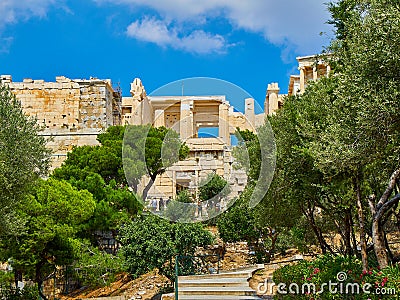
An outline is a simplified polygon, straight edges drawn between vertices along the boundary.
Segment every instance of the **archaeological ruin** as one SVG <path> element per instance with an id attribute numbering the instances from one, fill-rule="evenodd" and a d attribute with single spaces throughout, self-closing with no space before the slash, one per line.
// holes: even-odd
<path id="1" fill-rule="evenodd" d="M 97 135 L 105 131 L 109 126 L 130 124 L 135 125 L 150 124 L 174 129 L 191 150 L 188 158 L 175 164 L 157 179 L 149 193 L 149 197 L 175 197 L 181 189 L 188 189 L 196 196 L 200 181 L 213 171 L 227 180 L 236 194 L 240 193 L 245 187 L 247 178 L 244 170 L 237 170 L 232 166 L 234 161 L 232 154 L 231 137 L 237 128 L 254 130 L 264 123 L 265 116 L 273 113 L 281 107 L 285 95 L 279 93 L 280 89 L 277 83 L 268 84 L 264 105 L 264 112 L 256 115 L 254 99 L 250 98 L 244 99 L 245 109 L 243 113 L 236 111 L 225 95 L 211 96 L 148 96 L 140 79 L 136 78 L 131 82 L 130 97 L 123 97 L 119 89 L 113 87 L 111 80 L 94 78 L 86 79 L 70 79 L 59 75 L 54 83 L 41 80 L 25 79 L 21 82 L 13 82 L 11 75 L 1 75 L 0 83 L 6 84 L 21 102 L 26 115 L 35 116 L 44 129 L 42 134 L 52 138 L 48 145 L 53 151 L 53 168 L 60 166 L 73 146 L 90 145 L 98 145 Z M 290 76 L 288 95 L 294 95 L 303 92 L 308 82 L 329 74 L 330 69 L 329 65 L 313 56 L 297 57 L 300 74 Z M 199 129 L 209 127 L 218 128 L 218 137 L 202 137 L 198 135 Z M 143 179 L 142 186 L 147 182 Z"/>

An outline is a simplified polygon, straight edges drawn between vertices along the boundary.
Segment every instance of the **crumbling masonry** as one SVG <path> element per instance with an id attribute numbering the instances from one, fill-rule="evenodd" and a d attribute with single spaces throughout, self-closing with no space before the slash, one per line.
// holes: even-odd
<path id="1" fill-rule="evenodd" d="M 263 124 L 266 115 L 274 113 L 282 105 L 283 97 L 277 83 L 268 84 L 264 106 L 264 114 L 255 114 L 253 98 L 245 99 L 245 113 L 235 111 L 225 96 L 148 96 L 140 79 L 136 78 L 131 84 L 131 97 L 123 97 L 118 89 L 114 89 L 110 79 L 102 80 L 93 77 L 87 80 L 71 79 L 62 76 L 56 77 L 56 82 L 45 82 L 41 80 L 24 79 L 23 82 L 13 82 L 11 75 L 1 75 L 0 82 L 7 85 L 20 101 L 27 115 L 34 116 L 44 128 L 43 135 L 53 137 L 48 145 L 53 151 L 53 169 L 60 166 L 73 146 L 90 145 L 97 145 L 97 135 L 113 125 L 130 124 L 134 125 L 149 124 L 175 129 L 190 148 L 190 154 L 186 160 L 178 162 L 157 179 L 148 195 L 152 197 L 175 197 L 180 189 L 187 188 L 196 196 L 200 181 L 212 172 L 224 177 L 230 184 L 235 193 L 239 194 L 245 187 L 247 178 L 244 172 L 233 168 L 233 159 L 231 151 L 231 136 L 237 128 L 253 130 Z M 300 74 L 290 76 L 288 95 L 294 95 L 303 92 L 309 81 L 329 74 L 330 68 L 324 61 L 316 61 L 315 56 L 298 57 Z M 198 130 L 205 127 L 218 127 L 218 137 L 198 137 Z M 141 186 L 143 187 L 148 179 L 143 178 Z"/>

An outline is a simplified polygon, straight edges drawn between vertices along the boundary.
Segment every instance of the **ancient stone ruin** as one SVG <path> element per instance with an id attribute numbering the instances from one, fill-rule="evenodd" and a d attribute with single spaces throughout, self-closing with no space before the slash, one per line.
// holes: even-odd
<path id="1" fill-rule="evenodd" d="M 162 126 L 174 129 L 191 149 L 188 158 L 175 164 L 157 179 L 149 193 L 148 197 L 175 197 L 180 190 L 184 188 L 196 194 L 200 181 L 213 171 L 227 180 L 236 194 L 240 193 L 246 185 L 247 177 L 244 171 L 233 168 L 234 161 L 232 156 L 231 137 L 237 128 L 253 130 L 264 123 L 265 116 L 273 113 L 281 107 L 285 95 L 279 94 L 280 90 L 277 83 L 268 84 L 264 106 L 264 113 L 255 114 L 254 99 L 250 98 L 244 99 L 245 109 L 243 113 L 234 110 L 224 95 L 214 96 L 148 96 L 140 79 L 136 78 L 131 84 L 130 97 L 122 97 L 121 92 L 113 87 L 110 79 L 70 79 L 59 75 L 54 83 L 41 80 L 25 79 L 21 82 L 13 82 L 11 75 L 1 75 L 0 82 L 7 85 L 20 101 L 27 115 L 35 116 L 44 129 L 42 134 L 52 138 L 48 145 L 53 151 L 53 169 L 60 166 L 73 146 L 97 145 L 97 135 L 105 131 L 109 126 L 129 124 L 133 125 L 150 124 L 157 127 Z M 310 80 L 329 74 L 330 66 L 314 56 L 298 57 L 300 74 L 290 76 L 288 95 L 302 93 Z M 218 137 L 198 137 L 199 129 L 206 127 L 218 128 Z M 141 184 L 142 188 L 148 179 L 143 179 Z"/>

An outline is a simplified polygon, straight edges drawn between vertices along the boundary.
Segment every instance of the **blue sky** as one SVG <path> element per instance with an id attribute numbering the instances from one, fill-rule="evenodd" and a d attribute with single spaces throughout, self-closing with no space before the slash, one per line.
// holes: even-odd
<path id="1" fill-rule="evenodd" d="M 140 77 L 148 93 L 170 82 L 191 77 L 211 77 L 229 81 L 250 93 L 259 103 L 263 103 L 267 84 L 278 81 L 282 93 L 286 93 L 290 74 L 298 73 L 295 57 L 319 53 L 329 42 L 333 29 L 325 24 L 329 17 L 324 0 L 41 0 L 0 0 L 0 74 L 12 74 L 14 81 L 20 81 L 24 78 L 43 79 L 54 82 L 56 76 L 63 75 L 73 79 L 94 77 L 112 79 L 114 84 L 120 83 L 124 95 L 129 95 L 130 83 L 135 77 Z M 326 33 L 320 37 L 320 32 Z"/>

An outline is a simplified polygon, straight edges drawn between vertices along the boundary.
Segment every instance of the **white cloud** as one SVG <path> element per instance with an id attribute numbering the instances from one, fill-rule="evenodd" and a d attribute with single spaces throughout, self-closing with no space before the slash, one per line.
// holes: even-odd
<path id="1" fill-rule="evenodd" d="M 3 22 L 0 22 L 0 30 L 4 29 L 7 25 L 11 24 L 16 23 L 22 20 L 24 21 L 32 17 L 38 17 L 40 18 L 45 17 L 48 10 L 50 6 L 57 2 L 54 0 L 18 0 L 20 1 L 12 0 L 1 0 L 0 5 L 0 18 Z"/>
<path id="2" fill-rule="evenodd" d="M 42 18 L 46 17 L 49 10 L 51 6 L 56 6 L 63 8 L 67 12 L 70 10 L 63 4 L 64 0 L 0 0 L 0 43 L 1 41 L 0 49 L 0 53 L 7 53 L 13 41 L 13 36 L 6 36 L 5 30 L 11 25 L 19 22 L 23 22 L 35 17 L 36 18 Z"/>
<path id="3" fill-rule="evenodd" d="M 98 3 L 109 2 L 107 3 L 128 5 L 138 9 L 145 7 L 154 9 L 167 23 L 174 21 L 184 23 L 192 22 L 190 23 L 201 25 L 205 19 L 217 16 L 226 18 L 232 25 L 235 29 L 239 29 L 263 35 L 265 39 L 274 44 L 287 48 L 292 49 L 301 54 L 307 54 L 320 51 L 322 45 L 325 41 L 319 36 L 320 32 L 329 32 L 330 27 L 324 23 L 329 19 L 329 15 L 326 9 L 325 0 L 232 0 L 116 0 L 93 0 Z"/>
<path id="4" fill-rule="evenodd" d="M 152 18 L 145 18 L 140 21 L 136 21 L 130 24 L 127 29 L 127 35 L 144 41 L 151 42 L 155 43 L 161 46 L 166 46 L 172 43 L 177 34 L 171 31 L 170 31 L 165 23 L 159 20 Z"/>
<path id="5" fill-rule="evenodd" d="M 230 46 L 222 36 L 217 34 L 215 35 L 205 32 L 201 30 L 198 30 L 191 33 L 191 34 L 180 39 L 179 43 L 179 47 L 186 50 L 190 52 L 195 52 L 203 54 L 214 52 L 220 52 L 220 53 L 224 52 L 226 48 Z"/>
<path id="6" fill-rule="evenodd" d="M 175 49 L 180 49 L 189 52 L 203 54 L 214 52 L 223 52 L 227 46 L 224 38 L 219 35 L 215 35 L 199 30 L 194 31 L 186 35 L 181 33 L 181 29 L 165 22 L 154 18 L 145 17 L 144 19 L 135 21 L 129 25 L 126 32 L 129 37 L 132 37 L 142 41 L 154 43 L 162 47 L 171 47 Z"/>

